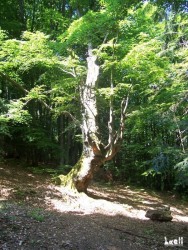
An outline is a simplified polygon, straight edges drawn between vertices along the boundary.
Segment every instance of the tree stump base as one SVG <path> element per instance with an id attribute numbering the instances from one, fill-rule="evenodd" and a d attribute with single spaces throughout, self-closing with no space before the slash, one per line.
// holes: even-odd
<path id="1" fill-rule="evenodd" d="M 162 221 L 160 222 L 164 221 L 163 222 L 171 221 L 173 218 L 171 214 L 170 208 L 168 207 L 169 208 L 165 207 L 165 209 L 163 206 L 162 208 L 158 208 L 153 210 L 151 209 L 146 212 L 145 217 L 146 217 L 152 220 L 157 221 Z"/>

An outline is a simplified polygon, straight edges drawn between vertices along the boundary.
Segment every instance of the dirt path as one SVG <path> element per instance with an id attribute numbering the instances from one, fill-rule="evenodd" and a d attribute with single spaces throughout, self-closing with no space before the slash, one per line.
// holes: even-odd
<path id="1" fill-rule="evenodd" d="M 13 164 L 0 164 L 0 249 L 7 250 L 21 249 L 26 250 L 44 249 L 55 250 L 64 249 L 71 250 L 123 250 L 168 249 L 172 247 L 164 247 L 164 236 L 168 240 L 177 239 L 183 236 L 183 246 L 172 248 L 175 249 L 188 249 L 188 203 L 181 203 L 176 197 L 171 194 L 163 194 L 148 192 L 143 189 L 138 189 L 127 187 L 120 185 L 114 186 L 102 185 L 94 183 L 88 190 L 89 197 L 84 194 L 78 198 L 71 194 L 65 189 L 52 184 L 51 179 L 48 175 L 40 175 L 34 174 L 28 170 Z M 170 205 L 174 221 L 163 223 L 151 221 L 145 218 L 146 209 L 161 205 Z"/>

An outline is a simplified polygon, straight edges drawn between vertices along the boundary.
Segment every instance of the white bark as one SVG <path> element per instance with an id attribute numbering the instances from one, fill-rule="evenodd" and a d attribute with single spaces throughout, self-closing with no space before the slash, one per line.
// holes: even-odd
<path id="1" fill-rule="evenodd" d="M 94 145 L 95 150 L 93 151 L 100 151 L 99 146 L 99 142 L 98 133 L 99 135 L 97 120 L 98 110 L 97 112 L 96 91 L 96 82 L 98 78 L 99 72 L 99 67 L 95 62 L 97 58 L 97 57 L 92 54 L 92 50 L 89 46 L 88 53 L 87 64 L 88 68 L 86 81 L 82 86 L 81 84 L 80 94 L 83 112 L 82 110 L 82 130 L 84 142 L 84 150 L 86 150 L 88 146 L 88 143 L 92 148 Z"/>
<path id="2" fill-rule="evenodd" d="M 66 177 L 64 181 L 65 185 L 70 185 L 68 186 L 74 187 L 80 192 L 86 192 L 90 181 L 93 177 L 93 175 L 100 167 L 103 164 L 107 161 L 112 159 L 118 151 L 122 142 L 124 126 L 125 114 L 128 103 L 128 98 L 122 101 L 121 110 L 120 126 L 118 131 L 114 131 L 113 126 L 113 101 L 111 98 L 110 107 L 110 115 L 108 124 L 109 132 L 108 145 L 104 146 L 101 142 L 99 137 L 100 135 L 97 120 L 98 113 L 97 109 L 96 94 L 96 83 L 98 78 L 99 72 L 99 67 L 96 63 L 97 57 L 93 55 L 92 50 L 90 45 L 88 49 L 87 67 L 88 65 L 87 76 L 85 83 L 80 86 L 80 96 L 82 107 L 82 124 L 83 146 L 83 152 L 81 158 L 71 171 Z M 111 78 L 111 89 L 113 92 L 113 84 Z"/>

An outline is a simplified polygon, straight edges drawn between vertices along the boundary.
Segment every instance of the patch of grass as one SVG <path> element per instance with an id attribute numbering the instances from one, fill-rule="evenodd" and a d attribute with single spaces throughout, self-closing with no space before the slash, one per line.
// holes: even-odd
<path id="1" fill-rule="evenodd" d="M 21 199 L 23 199 L 26 195 L 25 191 L 18 189 L 14 191 L 14 196 L 15 194 L 16 198 Z"/>
<path id="2" fill-rule="evenodd" d="M 6 214 L 9 210 L 9 208 L 7 204 L 5 203 L 0 203 L 0 214 Z"/>
<path id="3" fill-rule="evenodd" d="M 28 216 L 34 219 L 39 222 L 43 222 L 45 218 L 44 214 L 43 214 L 41 209 L 37 208 L 35 209 L 34 209 L 27 213 Z"/>
<path id="4" fill-rule="evenodd" d="M 181 197 L 182 201 L 184 202 L 188 202 L 188 194 L 183 194 Z"/>
<path id="5" fill-rule="evenodd" d="M 28 169 L 34 174 L 46 174 L 44 173 L 53 175 L 60 174 L 66 174 L 70 171 L 72 167 L 69 165 L 63 165 L 61 166 L 60 166 L 56 168 L 51 168 L 43 166 L 42 167 L 38 166 L 40 167 L 29 167 Z"/>
<path id="6" fill-rule="evenodd" d="M 154 233 L 154 229 L 145 229 L 144 232 L 145 235 L 152 235 Z"/>
<path id="7" fill-rule="evenodd" d="M 0 204 L 0 212 L 2 212 L 3 211 L 5 207 L 4 204 Z"/>
<path id="8" fill-rule="evenodd" d="M 35 167 L 29 167 L 28 169 L 34 174 L 45 174 L 46 173 L 53 174 L 57 171 L 51 168 L 47 168 Z"/>
<path id="9" fill-rule="evenodd" d="M 35 190 L 31 189 L 24 189 L 26 190 L 21 189 L 18 187 L 16 188 L 15 189 L 13 193 L 15 197 L 16 198 L 22 200 L 26 198 L 28 196 L 35 196 L 37 192 Z"/>

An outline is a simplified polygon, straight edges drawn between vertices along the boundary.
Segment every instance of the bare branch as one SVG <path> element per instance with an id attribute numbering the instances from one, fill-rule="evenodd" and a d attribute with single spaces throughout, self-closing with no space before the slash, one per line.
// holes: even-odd
<path id="1" fill-rule="evenodd" d="M 67 115 L 69 117 L 76 123 L 80 125 L 80 121 L 75 118 L 70 112 L 66 111 L 62 111 L 61 114 Z"/>
<path id="2" fill-rule="evenodd" d="M 119 150 L 122 142 L 124 129 L 125 121 L 126 110 L 127 110 L 129 99 L 129 93 L 127 97 L 128 98 L 124 98 L 121 103 L 121 114 L 120 121 L 119 130 L 114 133 L 113 132 L 113 137 L 111 138 L 112 142 L 110 141 L 106 147 L 104 148 L 106 152 L 105 159 L 107 161 L 113 158 L 114 156 Z"/>
<path id="3" fill-rule="evenodd" d="M 48 110 L 52 111 L 52 109 L 47 103 L 40 99 L 37 99 L 37 101 L 38 101 L 44 105 Z"/>
<path id="4" fill-rule="evenodd" d="M 73 71 L 68 71 L 60 67 L 58 67 L 59 69 L 65 73 L 66 73 L 74 77 L 75 78 L 76 77 L 76 73 L 74 68 L 73 67 Z"/>
<path id="5" fill-rule="evenodd" d="M 113 82 L 112 69 L 111 71 L 111 84 L 110 82 L 111 86 L 110 85 L 111 89 L 110 104 L 109 119 L 108 125 L 109 133 L 108 143 L 112 149 L 114 142 L 114 124 L 113 109 L 113 93 L 114 89 Z"/>
<path id="6" fill-rule="evenodd" d="M 107 32 L 104 38 L 103 42 L 100 46 L 98 50 L 97 55 L 98 56 L 101 51 L 103 47 L 103 45 L 106 41 L 109 34 L 109 32 Z"/>
<path id="7" fill-rule="evenodd" d="M 11 86 L 14 86 L 18 89 L 26 94 L 28 93 L 28 90 L 27 90 L 21 85 L 19 83 L 12 79 L 7 75 L 2 72 L 0 72 L 0 75 L 5 79 L 11 84 L 13 85 Z"/>
<path id="8" fill-rule="evenodd" d="M 120 126 L 118 133 L 117 131 L 117 136 L 115 143 L 117 143 L 116 141 L 121 140 L 122 140 L 123 136 L 125 121 L 125 116 L 128 105 L 129 99 L 129 93 L 127 97 L 128 98 L 124 98 L 121 103 L 121 111 Z"/>

